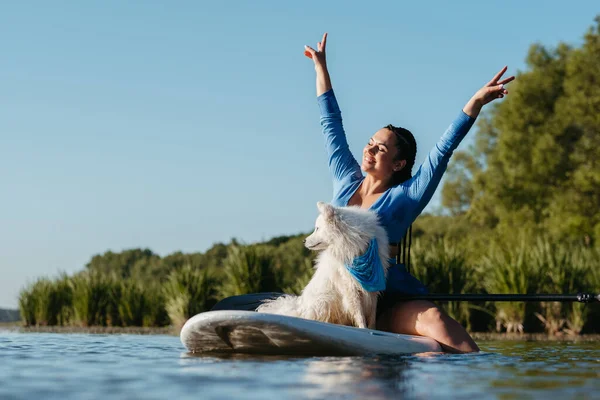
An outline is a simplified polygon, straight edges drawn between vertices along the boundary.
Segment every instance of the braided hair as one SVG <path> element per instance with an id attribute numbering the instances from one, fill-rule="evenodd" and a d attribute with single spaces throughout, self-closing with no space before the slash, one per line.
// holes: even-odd
<path id="1" fill-rule="evenodd" d="M 391 124 L 384 127 L 394 133 L 396 141 L 396 147 L 398 154 L 395 160 L 406 160 L 406 165 L 401 170 L 394 173 L 391 180 L 392 186 L 404 182 L 412 177 L 412 169 L 414 165 L 416 156 L 417 148 L 416 140 L 411 132 L 404 128 L 392 126 Z"/>
<path id="2" fill-rule="evenodd" d="M 408 130 L 404 128 L 394 126 L 390 124 L 386 128 L 394 133 L 396 140 L 396 146 L 398 153 L 396 160 L 406 160 L 406 165 L 399 171 L 395 172 L 392 176 L 391 181 L 392 185 L 397 185 L 408 180 L 412 177 L 412 171 L 415 161 L 417 149 L 416 141 L 412 133 Z M 404 264 L 408 272 L 410 272 L 410 251 L 412 235 L 412 224 L 398 245 L 398 253 L 395 262 Z"/>

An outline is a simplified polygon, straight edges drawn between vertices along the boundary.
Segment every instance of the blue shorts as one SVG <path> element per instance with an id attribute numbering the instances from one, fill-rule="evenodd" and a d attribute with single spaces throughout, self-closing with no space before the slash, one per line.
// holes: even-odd
<path id="1" fill-rule="evenodd" d="M 427 287 L 407 271 L 404 264 L 396 264 L 394 259 L 390 259 L 391 264 L 388 270 L 388 274 L 386 284 L 386 288 L 385 292 L 391 292 L 393 293 L 410 295 L 425 294 L 429 293 Z"/>
<path id="2" fill-rule="evenodd" d="M 395 259 L 390 259 L 391 264 L 388 270 L 388 273 L 385 291 L 378 301 L 377 308 L 377 315 L 378 317 L 384 312 L 395 305 L 399 300 L 395 299 L 391 294 L 415 295 L 429 293 L 427 287 L 421 282 L 407 271 L 404 264 L 396 264 Z"/>

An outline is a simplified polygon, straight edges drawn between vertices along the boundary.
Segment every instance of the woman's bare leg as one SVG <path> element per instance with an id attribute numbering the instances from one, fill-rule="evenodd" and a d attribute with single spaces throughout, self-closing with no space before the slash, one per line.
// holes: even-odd
<path id="1" fill-rule="evenodd" d="M 399 302 L 389 309 L 384 312 L 377 320 L 377 329 L 396 333 L 425 336 L 433 338 L 440 343 L 444 351 L 456 353 L 477 352 L 479 349 L 475 342 L 461 325 L 446 314 L 433 303 L 425 300 L 412 300 L 414 301 Z"/>

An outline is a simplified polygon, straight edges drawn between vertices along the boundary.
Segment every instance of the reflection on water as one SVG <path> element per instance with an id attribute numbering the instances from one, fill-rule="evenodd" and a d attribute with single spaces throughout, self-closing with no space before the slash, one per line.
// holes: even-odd
<path id="1" fill-rule="evenodd" d="M 305 394 L 314 398 L 326 398 L 337 395 L 347 396 L 354 395 L 360 398 L 383 398 L 392 393 L 401 394 L 405 391 L 405 385 L 401 383 L 403 379 L 403 373 L 406 369 L 407 365 L 406 361 L 400 360 L 392 366 L 387 366 L 375 359 L 347 358 L 332 360 L 325 359 L 310 361 L 302 377 L 302 384 L 306 386 Z"/>
<path id="2" fill-rule="evenodd" d="M 236 356 L 216 357 L 201 357 L 187 353 L 177 337 L 167 336 L 98 335 L 24 334 L 0 332 L 0 399 L 58 398 L 62 399 L 107 398 L 173 398 L 214 399 L 243 398 L 259 399 L 342 398 L 348 399 L 409 398 L 598 398 L 600 388 L 600 343 L 481 342 L 483 353 L 467 355 L 423 354 L 400 357 L 334 357 L 320 358 Z"/>

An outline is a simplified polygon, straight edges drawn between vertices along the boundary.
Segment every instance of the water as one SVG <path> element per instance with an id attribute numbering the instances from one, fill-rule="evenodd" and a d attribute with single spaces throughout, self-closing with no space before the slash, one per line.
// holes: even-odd
<path id="1" fill-rule="evenodd" d="M 227 358 L 199 357 L 188 355 L 176 336 L 47 334 L 0 332 L 0 399 L 133 399 L 230 399 L 234 398 L 259 399 L 341 398 L 345 399 L 410 398 L 420 399 L 445 398 L 483 399 L 487 398 L 516 399 L 538 398 L 543 399 L 600 399 L 600 343 L 516 342 L 489 341 L 478 343 L 484 352 L 470 355 L 429 354 L 400 357 L 342 357 L 320 358 L 232 357 Z"/>

